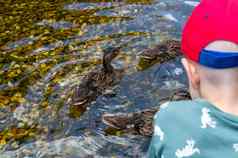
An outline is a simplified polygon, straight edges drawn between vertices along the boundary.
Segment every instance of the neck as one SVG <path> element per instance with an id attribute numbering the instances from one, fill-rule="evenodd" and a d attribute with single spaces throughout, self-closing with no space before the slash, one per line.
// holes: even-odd
<path id="1" fill-rule="evenodd" d="M 103 59 L 103 65 L 104 71 L 109 73 L 113 71 L 113 68 L 111 64 L 111 61 L 106 61 L 106 59 Z"/>
<path id="2" fill-rule="evenodd" d="M 216 87 L 210 88 L 212 87 L 207 87 L 206 89 L 201 92 L 203 98 L 207 100 L 213 104 L 218 108 L 225 112 L 238 116 L 238 94 L 237 92 L 238 86 L 235 87 L 230 85 L 231 86 L 225 85 L 227 86 L 220 87 Z M 203 93 L 206 92 L 208 93 Z"/>

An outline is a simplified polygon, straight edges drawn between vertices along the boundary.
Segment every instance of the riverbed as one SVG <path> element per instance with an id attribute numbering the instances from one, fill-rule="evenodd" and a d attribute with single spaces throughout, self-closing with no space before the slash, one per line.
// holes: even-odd
<path id="1" fill-rule="evenodd" d="M 40 1 L 34 0 L 29 1 L 25 0 L 5 0 L 0 3 L 0 100 L 0 158 L 50 158 L 119 157 L 145 157 L 150 138 L 141 136 L 118 132 L 104 132 L 107 127 L 100 119 L 103 113 L 133 112 L 159 105 L 161 99 L 177 89 L 186 87 L 187 83 L 184 71 L 180 62 L 180 56 L 165 63 L 156 63 L 150 64 L 142 62 L 140 55 L 145 49 L 150 48 L 163 41 L 171 39 L 180 40 L 183 25 L 192 10 L 198 3 L 197 1 L 177 0 L 129 0 L 125 1 L 71 0 L 44 0 Z M 109 47 L 115 47 L 121 44 L 125 45 L 118 56 L 111 64 L 118 69 L 126 69 L 121 81 L 106 93 L 97 97 L 84 112 L 79 109 L 69 106 L 69 101 L 74 88 L 82 82 L 82 78 L 89 72 L 102 64 L 103 50 Z"/>

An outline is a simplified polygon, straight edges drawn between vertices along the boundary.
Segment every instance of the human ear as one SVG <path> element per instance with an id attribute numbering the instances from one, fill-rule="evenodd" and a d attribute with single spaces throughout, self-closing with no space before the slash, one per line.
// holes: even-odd
<path id="1" fill-rule="evenodd" d="M 183 57 L 181 61 L 184 67 L 187 74 L 187 75 L 189 82 L 189 88 L 192 98 L 196 98 L 200 96 L 200 78 L 198 65 L 195 64 L 197 63 L 194 63 L 188 59 L 184 58 Z"/>

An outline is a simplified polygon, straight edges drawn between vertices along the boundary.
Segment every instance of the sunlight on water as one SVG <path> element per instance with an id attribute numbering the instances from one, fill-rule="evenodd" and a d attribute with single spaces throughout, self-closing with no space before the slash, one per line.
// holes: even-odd
<path id="1" fill-rule="evenodd" d="M 173 90 L 186 87 L 186 79 L 179 58 L 163 63 L 146 63 L 140 55 L 146 48 L 152 48 L 157 44 L 169 39 L 179 39 L 184 22 L 191 11 L 198 3 L 197 1 L 170 0 L 150 1 L 141 0 L 113 1 L 101 1 L 91 0 L 87 1 L 65 0 L 50 1 L 46 0 L 40 1 L 6 0 L 1 3 L 0 16 L 0 66 L 0 153 L 2 158 L 19 157 L 37 157 L 41 158 L 46 157 L 139 157 L 145 156 L 149 140 L 147 137 L 132 135 L 118 131 L 111 135 L 105 132 L 106 125 L 100 120 L 103 113 L 130 112 L 157 106 L 162 98 L 169 95 Z M 115 69 L 124 69 L 118 82 L 111 88 L 107 89 L 102 94 L 98 95 L 83 109 L 77 106 L 71 106 L 72 97 L 76 86 L 84 82 L 84 77 L 94 70 L 98 70 L 102 63 L 103 51 L 108 48 L 113 48 L 121 45 L 119 56 L 111 63 Z"/>

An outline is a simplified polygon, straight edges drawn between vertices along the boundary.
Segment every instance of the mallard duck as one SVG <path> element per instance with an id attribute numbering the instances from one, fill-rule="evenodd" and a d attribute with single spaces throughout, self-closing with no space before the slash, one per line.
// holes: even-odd
<path id="1" fill-rule="evenodd" d="M 180 41 L 172 40 L 169 40 L 162 42 L 154 47 L 152 48 L 147 49 L 140 54 L 141 57 L 148 60 L 163 60 L 163 59 L 167 60 L 171 58 L 174 58 L 180 55 L 181 55 L 180 48 Z M 165 57 L 167 58 L 164 58 Z"/>
<path id="2" fill-rule="evenodd" d="M 93 70 L 83 78 L 81 84 L 76 87 L 73 94 L 72 99 L 72 106 L 78 106 L 76 107 L 82 111 L 82 112 L 85 111 L 92 101 L 95 101 L 98 96 L 104 94 L 105 90 L 113 86 L 118 83 L 121 79 L 123 75 L 124 70 L 122 69 L 114 69 L 112 65 L 111 64 L 112 60 L 120 53 L 121 47 L 109 47 L 102 52 L 104 52 L 103 57 L 102 66 L 98 67 Z"/>
<path id="3" fill-rule="evenodd" d="M 121 131 L 124 133 L 130 134 L 147 136 L 151 136 L 153 132 L 153 117 L 158 110 L 159 112 L 160 106 L 156 106 L 158 107 L 153 107 L 136 112 L 130 113 L 125 113 L 103 114 L 102 119 L 103 123 L 107 125 L 108 127 L 105 131 L 109 131 L 107 129 L 112 129 L 116 130 Z M 161 104 L 167 101 L 171 101 L 186 100 L 191 99 L 190 95 L 187 90 L 179 90 L 169 97 L 165 98 L 161 101 Z"/>
<path id="4" fill-rule="evenodd" d="M 157 63 L 163 63 L 175 58 L 181 55 L 180 48 L 180 42 L 175 40 L 169 40 L 162 42 L 155 46 L 156 47 L 145 49 L 140 55 L 140 59 L 138 64 L 138 68 L 142 70 L 143 70 Z"/>

